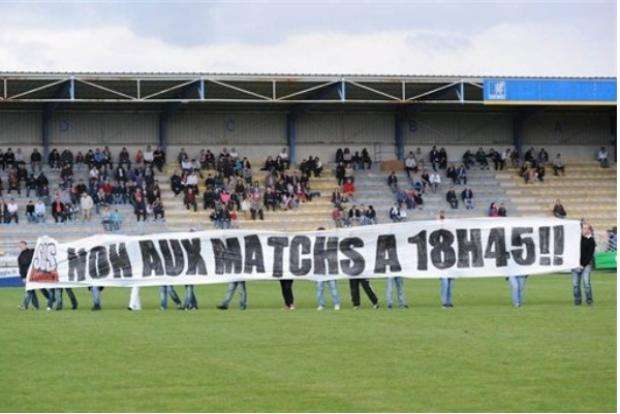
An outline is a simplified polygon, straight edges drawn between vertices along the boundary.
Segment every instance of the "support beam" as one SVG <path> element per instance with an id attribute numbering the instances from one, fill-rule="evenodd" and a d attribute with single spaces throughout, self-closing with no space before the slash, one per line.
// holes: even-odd
<path id="1" fill-rule="evenodd" d="M 518 115 L 513 118 L 513 144 L 518 154 L 521 155 L 522 153 L 523 139 L 522 135 L 524 116 Z"/>
<path id="2" fill-rule="evenodd" d="M 296 124 L 297 114 L 290 112 L 286 114 L 286 134 L 287 142 L 289 153 L 289 159 L 292 164 L 296 163 Z"/>
<path id="3" fill-rule="evenodd" d="M 51 102 L 45 104 L 42 114 L 41 121 L 41 144 L 43 148 L 43 156 L 46 161 L 50 153 L 51 138 L 51 121 L 53 113 L 60 103 L 57 102 Z M 74 83 L 72 79 L 59 84 L 53 95 L 58 98 L 72 98 L 74 95 Z"/>
<path id="4" fill-rule="evenodd" d="M 169 117 L 168 112 L 161 112 L 158 116 L 158 124 L 157 137 L 158 145 L 164 150 L 166 149 L 168 140 L 167 138 L 168 122 Z"/>
<path id="5" fill-rule="evenodd" d="M 403 124 L 405 119 L 403 111 L 398 111 L 394 116 L 394 133 L 395 153 L 397 160 L 404 160 L 405 147 L 404 142 L 404 137 Z"/>

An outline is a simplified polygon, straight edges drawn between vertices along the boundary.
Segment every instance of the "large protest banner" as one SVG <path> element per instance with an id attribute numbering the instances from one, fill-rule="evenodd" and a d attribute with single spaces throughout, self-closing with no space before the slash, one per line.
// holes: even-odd
<path id="1" fill-rule="evenodd" d="M 578 221 L 547 218 L 482 218 L 438 221 L 419 221 L 296 233 L 240 230 L 220 230 L 180 233 L 164 233 L 145 236 L 99 235 L 62 244 L 48 237 L 39 237 L 27 281 L 27 289 L 58 287 L 102 286 L 147 286 L 220 283 L 234 281 L 286 279 L 316 280 L 402 276 L 407 278 L 480 277 L 541 274 L 568 270 L 579 265 L 580 251 L 580 226 Z"/>

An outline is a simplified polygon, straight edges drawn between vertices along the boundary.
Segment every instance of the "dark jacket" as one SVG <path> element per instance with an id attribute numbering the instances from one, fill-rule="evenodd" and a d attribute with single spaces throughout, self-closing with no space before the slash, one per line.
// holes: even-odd
<path id="1" fill-rule="evenodd" d="M 32 261 L 33 256 L 34 252 L 34 249 L 27 248 L 20 253 L 18 257 L 18 265 L 21 279 L 25 279 L 26 278 L 28 270 Z"/>
<path id="2" fill-rule="evenodd" d="M 592 263 L 594 255 L 596 244 L 593 237 L 588 238 L 583 236 L 581 238 L 581 253 L 580 266 L 584 267 Z"/>

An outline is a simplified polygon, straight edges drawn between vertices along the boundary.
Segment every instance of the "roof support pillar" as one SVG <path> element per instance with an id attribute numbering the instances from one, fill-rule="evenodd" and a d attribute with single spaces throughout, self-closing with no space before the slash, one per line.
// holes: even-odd
<path id="1" fill-rule="evenodd" d="M 405 147 L 404 142 L 404 136 L 403 125 L 405 118 L 404 114 L 401 110 L 394 115 L 394 135 L 395 153 L 397 160 L 403 160 L 404 158 Z"/>
<path id="2" fill-rule="evenodd" d="M 513 145 L 520 156 L 522 153 L 523 140 L 522 133 L 523 127 L 524 117 L 519 114 L 513 118 Z"/>
<path id="3" fill-rule="evenodd" d="M 286 136 L 289 153 L 289 159 L 292 164 L 296 163 L 296 124 L 297 114 L 290 112 L 286 114 Z"/>

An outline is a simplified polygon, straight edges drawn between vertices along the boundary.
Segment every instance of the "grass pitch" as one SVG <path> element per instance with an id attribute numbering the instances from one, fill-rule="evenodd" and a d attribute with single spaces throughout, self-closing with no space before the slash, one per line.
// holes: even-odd
<path id="1" fill-rule="evenodd" d="M 351 310 L 348 283 L 338 282 L 344 309 L 317 312 L 313 283 L 295 282 L 296 311 L 282 311 L 279 284 L 271 282 L 248 283 L 249 309 L 220 311 L 214 308 L 225 292 L 225 285 L 197 286 L 199 311 L 159 311 L 157 288 L 142 289 L 143 312 L 126 311 L 129 289 L 109 288 L 103 292 L 103 312 L 90 312 L 90 297 L 85 289 L 76 290 L 80 304 L 78 311 L 17 311 L 22 289 L 0 289 L 0 411 L 499 411 L 616 411 L 616 273 L 593 273 L 594 307 L 573 307 L 570 276 L 531 276 L 526 284 L 525 307 L 516 309 L 510 305 L 509 288 L 503 278 L 456 280 L 453 310 L 439 307 L 439 281 L 406 280 L 409 310 L 370 310 L 367 300 L 362 310 Z M 381 301 L 385 305 L 385 282 L 373 281 Z"/>

